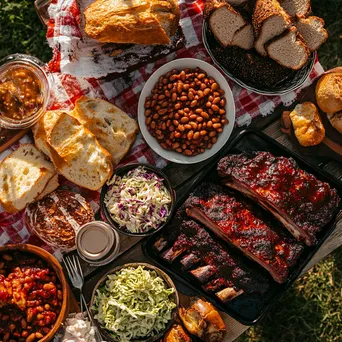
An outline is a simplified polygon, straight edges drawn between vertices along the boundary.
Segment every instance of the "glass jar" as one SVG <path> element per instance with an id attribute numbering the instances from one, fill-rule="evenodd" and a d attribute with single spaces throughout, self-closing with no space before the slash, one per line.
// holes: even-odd
<path id="1" fill-rule="evenodd" d="M 6 57 L 0 61 L 0 126 L 10 129 L 23 129 L 34 125 L 45 111 L 49 104 L 51 87 L 49 79 L 44 67 L 44 63 L 38 59 L 34 57 L 22 54 L 15 54 Z"/>

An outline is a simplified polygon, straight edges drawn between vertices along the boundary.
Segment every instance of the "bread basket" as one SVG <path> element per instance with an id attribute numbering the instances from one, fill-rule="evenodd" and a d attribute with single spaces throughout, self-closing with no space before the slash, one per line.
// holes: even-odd
<path id="1" fill-rule="evenodd" d="M 68 315 L 69 311 L 69 289 L 67 281 L 64 275 L 63 270 L 60 264 L 55 257 L 48 252 L 40 248 L 33 245 L 27 244 L 18 244 L 16 245 L 10 245 L 0 246 L 0 253 L 11 251 L 20 251 L 33 254 L 39 257 L 44 260 L 47 264 L 53 268 L 57 275 L 60 281 L 62 287 L 63 297 L 63 301 L 59 315 L 53 327 L 49 333 L 39 340 L 42 342 L 48 342 L 52 340 L 59 329 L 64 322 Z"/>

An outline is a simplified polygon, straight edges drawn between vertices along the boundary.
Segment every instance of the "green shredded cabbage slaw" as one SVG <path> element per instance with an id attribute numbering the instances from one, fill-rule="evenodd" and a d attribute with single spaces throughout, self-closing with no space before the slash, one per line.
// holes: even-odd
<path id="1" fill-rule="evenodd" d="M 132 267 L 124 268 L 114 274 L 108 275 L 104 285 L 97 290 L 94 300 L 95 319 L 107 330 L 116 341 L 127 341 L 154 336 L 164 330 L 167 324 L 172 319 L 172 311 L 176 306 L 170 295 L 174 292 L 174 288 L 166 288 L 164 280 L 154 271 L 148 270 L 141 266 L 136 268 Z"/>

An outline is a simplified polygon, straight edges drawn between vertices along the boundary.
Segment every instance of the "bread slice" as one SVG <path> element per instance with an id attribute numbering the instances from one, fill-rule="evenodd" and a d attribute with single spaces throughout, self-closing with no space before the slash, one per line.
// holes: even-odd
<path id="1" fill-rule="evenodd" d="M 297 70 L 304 66 L 307 61 L 310 55 L 310 51 L 301 39 L 297 35 L 297 30 L 293 27 L 292 29 L 286 32 L 280 37 L 275 39 L 267 45 L 267 51 L 270 58 L 271 58 L 281 65 L 290 69 Z"/>
<path id="2" fill-rule="evenodd" d="M 313 103 L 309 102 L 304 102 L 304 103 L 296 105 L 295 109 L 290 113 L 290 117 L 293 125 L 295 135 L 299 143 L 303 146 L 313 146 L 317 145 L 322 142 L 325 137 L 325 130 L 320 116 L 317 107 Z"/>
<path id="3" fill-rule="evenodd" d="M 302 18 L 297 21 L 296 26 L 303 38 L 310 51 L 315 51 L 326 41 L 328 37 L 328 33 L 326 29 L 323 28 L 325 24 L 324 20 L 315 16 L 311 16 L 307 18 Z"/>
<path id="4" fill-rule="evenodd" d="M 226 4 L 212 11 L 209 19 L 209 23 L 210 29 L 214 35 L 217 40 L 225 47 L 231 45 L 234 36 L 237 31 L 241 28 L 246 25 L 246 22 L 239 12 L 237 12 L 230 4 Z"/>
<path id="5" fill-rule="evenodd" d="M 65 178 L 78 185 L 91 190 L 99 190 L 111 176 L 113 171 L 113 167 L 111 161 L 111 154 L 101 146 L 94 135 L 75 118 L 65 113 L 63 113 L 57 121 L 51 132 L 49 143 L 50 154 L 53 162 L 58 170 Z"/>
<path id="6" fill-rule="evenodd" d="M 265 44 L 291 27 L 291 19 L 281 6 L 277 0 L 257 0 L 254 12 L 252 16 L 252 21 L 256 38 L 254 46 L 257 52 L 263 56 L 267 56 L 267 52 L 265 48 Z"/>
<path id="7" fill-rule="evenodd" d="M 106 101 L 99 99 L 93 99 L 86 96 L 83 96 L 76 101 L 74 111 L 70 114 L 72 115 L 91 132 L 95 135 L 100 144 L 111 154 L 114 168 L 128 152 L 135 141 L 137 134 L 139 130 L 137 122 L 116 106 Z"/>
<path id="8" fill-rule="evenodd" d="M 37 148 L 51 159 L 48 142 L 52 130 L 55 124 L 61 115 L 65 111 L 58 110 L 49 111 L 45 112 L 35 125 L 32 128 L 35 144 Z"/>
<path id="9" fill-rule="evenodd" d="M 44 190 L 49 182 L 56 174 L 53 164 L 46 160 L 43 154 L 32 144 L 24 144 L 14 151 L 3 160 L 0 165 L 0 202 L 6 212 L 14 213 L 24 209 L 27 204 L 35 201 Z"/>
<path id="10" fill-rule="evenodd" d="M 236 32 L 234 35 L 231 45 L 240 47 L 241 48 L 247 50 L 252 49 L 254 45 L 254 33 L 252 24 L 247 24 Z"/>
<path id="11" fill-rule="evenodd" d="M 170 44 L 170 36 L 174 34 L 178 27 L 180 17 L 180 13 L 177 1 L 173 0 L 151 0 L 147 1 L 135 0 L 125 1 L 127 0 L 96 0 L 89 5 L 84 11 L 85 23 L 85 33 L 90 37 L 98 40 L 103 43 L 121 43 L 144 44 L 150 45 L 155 44 Z"/>
<path id="12" fill-rule="evenodd" d="M 311 6 L 310 1 L 311 0 L 279 0 L 280 4 L 288 14 L 292 17 L 303 17 L 307 16 L 310 11 Z"/>
<path id="13" fill-rule="evenodd" d="M 328 112 L 327 117 L 330 122 L 330 123 L 338 132 L 342 134 L 342 111 L 338 112 L 333 114 L 329 113 Z"/>
<path id="14" fill-rule="evenodd" d="M 57 172 L 49 181 L 46 186 L 42 193 L 37 197 L 35 201 L 37 201 L 41 199 L 47 195 L 51 193 L 55 190 L 56 190 L 59 185 L 58 176 Z"/>

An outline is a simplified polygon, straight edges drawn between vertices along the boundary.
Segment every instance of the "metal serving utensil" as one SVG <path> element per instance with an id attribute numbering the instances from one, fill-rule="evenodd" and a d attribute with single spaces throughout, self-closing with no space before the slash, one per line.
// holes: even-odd
<path id="1" fill-rule="evenodd" d="M 68 274 L 70 280 L 75 288 L 79 289 L 80 293 L 80 298 L 81 310 L 83 314 L 83 305 L 85 306 L 87 314 L 90 320 L 95 332 L 95 337 L 97 341 L 102 341 L 102 337 L 98 330 L 96 325 L 89 310 L 85 299 L 82 291 L 84 283 L 84 278 L 82 269 L 77 255 L 72 255 L 71 257 L 67 256 L 63 258 Z"/>

